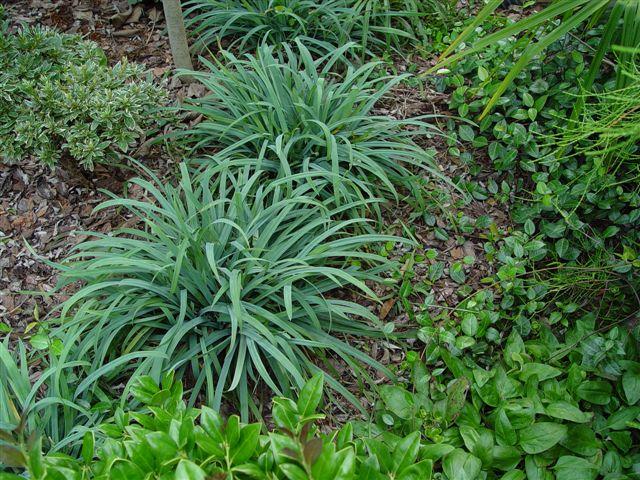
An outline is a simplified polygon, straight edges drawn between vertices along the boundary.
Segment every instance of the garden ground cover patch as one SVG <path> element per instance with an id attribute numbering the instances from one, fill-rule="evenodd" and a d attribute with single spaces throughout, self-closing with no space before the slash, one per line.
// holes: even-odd
<path id="1" fill-rule="evenodd" d="M 370 209 L 371 229 L 339 230 L 357 219 L 339 196 L 328 202 L 320 193 L 339 167 L 352 174 L 350 148 L 365 139 L 380 149 L 374 168 L 395 158 L 381 138 L 323 128 L 322 101 L 283 102 L 302 113 L 274 127 L 266 141 L 241 149 L 243 120 L 230 115 L 220 129 L 196 109 L 171 119 L 151 138 L 142 137 L 125 168 L 97 166 L 91 174 L 68 166 L 47 171 L 31 158 L 14 165 L 0 164 L 0 330 L 0 371 L 12 379 L 0 388 L 0 416 L 11 428 L 0 439 L 3 466 L 26 468 L 35 479 L 60 471 L 138 478 L 151 471 L 193 479 L 225 473 L 236 478 L 389 478 L 433 478 L 439 480 L 635 479 L 639 473 L 640 385 L 640 255 L 640 202 L 636 92 L 640 67 L 633 64 L 633 20 L 640 3 L 616 2 L 610 27 L 595 24 L 584 30 L 570 19 L 563 27 L 575 29 L 548 45 L 547 56 L 510 71 L 527 47 L 527 35 L 502 38 L 453 63 L 436 66 L 436 57 L 474 18 L 452 20 L 446 28 L 430 23 L 419 50 L 383 51 L 372 75 L 403 77 L 368 113 L 399 121 L 415 147 L 434 152 L 429 174 L 408 168 L 397 202 Z M 160 5 L 150 1 L 29 1 L 11 3 L 6 12 L 13 28 L 21 21 L 85 35 L 105 49 L 110 66 L 124 56 L 149 68 L 149 78 L 166 86 L 172 106 L 207 95 L 206 88 L 183 74 L 174 78 Z M 512 6 L 508 18 L 501 13 L 484 18 L 467 39 L 471 46 L 537 16 L 536 10 Z M 319 226 L 313 250 L 297 244 L 297 231 L 275 221 L 294 218 L 306 208 Z M 608 51 L 585 92 L 579 87 L 605 35 L 627 45 L 619 61 Z M 304 171 L 291 173 L 282 140 L 292 137 L 296 155 L 307 135 L 314 140 Z M 285 96 L 277 82 L 265 82 L 269 101 L 259 102 L 263 117 L 275 119 Z M 203 139 L 204 156 L 183 164 L 194 131 Z M 423 114 L 443 135 L 422 135 L 409 120 Z M 322 80 L 336 85 L 345 78 L 346 58 Z M 350 252 L 356 231 L 382 235 Z M 208 52 L 208 61 L 241 56 L 236 43 L 230 53 Z M 66 287 L 54 290 L 58 277 L 49 260 L 60 263 Z M 511 72 L 517 73 L 493 106 L 501 80 Z M 576 8 L 599 9 L 598 0 L 572 0 Z M 370 339 L 348 315 L 369 321 Z M 69 257 L 77 243 L 91 260 Z M 303 386 L 301 364 L 307 379 L 319 368 L 325 372 Z M 554 22 L 543 25 L 540 34 L 558 34 Z M 198 65 L 202 79 L 216 80 L 203 63 Z M 186 143 L 174 142 L 176 129 L 187 130 Z M 326 168 L 329 152 L 343 164 Z M 353 369 L 352 358 L 364 359 L 365 369 Z M 349 95 L 339 108 L 349 120 Z M 214 115 L 225 115 L 225 102 L 219 102 Z M 573 113 L 578 128 L 564 128 Z M 239 99 L 256 91 L 235 89 Z M 110 198 L 109 208 L 92 209 Z M 307 69 L 312 58 L 299 55 Z M 232 141 L 223 136 L 236 126 Z M 275 16 L 289 12 L 277 5 Z M 133 177 L 156 177 L 151 183 Z M 300 201 L 300 212 L 289 212 Z"/>
<path id="2" fill-rule="evenodd" d="M 18 166 L 2 165 L 3 204 L 2 231 L 5 236 L 2 281 L 2 322 L 16 334 L 28 330 L 38 346 L 38 328 L 32 317 L 44 318 L 57 302 L 72 294 L 75 287 L 69 286 L 64 294 L 57 293 L 53 296 L 34 296 L 24 292 L 53 290 L 58 280 L 58 274 L 44 263 L 35 260 L 29 255 L 22 239 L 31 245 L 36 253 L 52 261 L 63 259 L 74 244 L 86 238 L 83 234 L 75 235 L 70 242 L 69 232 L 96 230 L 106 233 L 127 224 L 127 217 L 110 210 L 91 213 L 94 207 L 106 198 L 99 189 L 121 192 L 124 180 L 134 173 L 118 172 L 115 177 L 108 169 L 98 168 L 92 185 L 79 172 L 49 171 L 29 162 Z M 159 79 L 171 69 L 167 39 L 162 35 L 163 17 L 156 5 L 145 6 L 140 16 L 131 10 L 122 2 L 114 7 L 108 2 L 99 3 L 84 1 L 76 4 L 20 1 L 9 6 L 8 17 L 16 25 L 21 22 L 55 27 L 64 32 L 83 33 L 103 47 L 111 63 L 125 56 L 129 61 L 140 62 Z M 416 237 L 422 242 L 425 250 L 434 249 L 440 252 L 439 258 L 415 266 L 414 283 L 420 283 L 427 274 L 431 261 L 437 265 L 432 271 L 441 269 L 435 301 L 454 306 L 460 298 L 457 292 L 459 285 L 444 272 L 453 264 L 461 262 L 465 254 L 453 235 L 437 236 L 423 218 L 410 218 L 408 209 L 398 206 L 386 216 L 386 233 L 402 234 L 403 226 L 418 225 Z M 400 85 L 375 109 L 375 113 L 401 119 L 424 114 L 446 114 L 447 95 L 433 90 L 425 92 L 408 85 Z M 400 363 L 403 358 L 400 348 L 392 342 L 366 341 L 354 337 L 351 341 L 386 366 Z M 473 267 L 467 265 L 463 268 L 472 274 L 464 281 L 475 285 L 492 270 L 483 260 L 483 254 L 477 242 L 477 233 L 469 234 L 458 232 L 468 237 L 465 249 L 477 257 Z M 465 166 L 447 154 L 447 145 L 438 138 L 429 140 L 417 137 L 416 141 L 437 149 L 436 160 L 444 173 L 451 176 L 465 173 Z M 382 290 L 377 293 L 388 302 L 384 305 L 368 305 L 386 322 L 397 322 L 400 328 L 411 321 L 406 313 L 389 306 L 398 302 L 393 291 Z M 496 225 L 505 229 L 508 222 L 504 210 L 496 205 L 475 201 L 469 205 L 463 205 L 457 214 L 472 219 L 487 213 L 487 208 L 493 211 Z M 164 173 L 173 160 L 160 148 L 144 146 L 141 159 L 155 171 Z M 169 95 L 173 101 L 203 95 L 199 85 L 185 85 L 177 79 L 168 85 Z M 438 227 L 446 232 L 452 224 L 442 216 L 455 202 L 454 198 L 432 201 L 430 208 Z M 353 376 L 351 369 L 337 361 L 336 365 L 346 386 L 366 403 L 371 402 L 360 388 L 358 378 Z M 338 403 L 331 418 L 344 422 L 351 418 L 349 405 Z M 405 60 L 399 59 L 398 69 L 406 69 Z M 400 257 L 402 253 L 392 249 L 387 254 Z M 136 188 L 129 193 L 136 199 Z M 114 20 L 117 11 L 125 12 Z"/>

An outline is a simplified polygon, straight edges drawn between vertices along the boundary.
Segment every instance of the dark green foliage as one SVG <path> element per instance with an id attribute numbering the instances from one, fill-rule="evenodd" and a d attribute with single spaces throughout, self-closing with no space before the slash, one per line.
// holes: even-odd
<path id="1" fill-rule="evenodd" d="M 501 3 L 501 0 L 490 0 L 487 4 L 456 38 L 451 43 L 434 68 L 451 63 L 470 54 L 483 51 L 491 46 L 508 41 L 513 37 L 520 37 L 526 41 L 527 47 L 518 53 L 518 57 L 495 90 L 483 111 L 482 116 L 488 114 L 519 74 L 527 69 L 530 64 L 547 53 L 549 47 L 578 31 L 588 29 L 598 24 L 603 25 L 604 30 L 591 58 L 588 70 L 581 78 L 583 86 L 587 91 L 591 92 L 596 75 L 602 70 L 604 56 L 612 51 L 617 53 L 619 64 L 628 69 L 634 61 L 635 51 L 640 45 L 640 3 L 636 0 L 567 0 L 560 2 L 553 2 L 549 5 L 480 39 L 474 37 L 477 31 Z M 573 114 L 580 113 L 583 103 L 577 102 Z M 626 85 L 624 78 L 618 75 L 618 88 Z M 471 44 L 469 49 L 465 41 Z"/>
<path id="2" fill-rule="evenodd" d="M 195 479 L 215 478 L 242 479 L 307 479 L 326 480 L 387 479 L 398 478 L 427 480 L 431 478 L 432 462 L 421 448 L 419 434 L 382 441 L 356 437 L 350 424 L 323 435 L 314 424 L 325 417 L 316 411 L 322 399 L 322 375 L 317 375 L 302 388 L 296 402 L 289 398 L 276 398 L 273 403 L 272 416 L 275 428 L 265 434 L 264 424 L 241 424 L 237 415 L 225 419 L 210 408 L 195 409 L 186 407 L 182 399 L 182 384 L 172 382 L 172 376 L 166 375 L 160 388 L 148 377 L 140 377 L 133 385 L 132 392 L 145 409 L 118 411 L 111 421 L 102 425 L 99 430 L 87 432 L 83 439 L 81 455 L 77 458 L 59 454 L 42 455 L 38 440 L 26 445 L 15 445 L 16 470 L 25 469 L 33 480 L 108 478 L 134 480 L 148 478 Z M 16 475 L 5 474 L 6 480 L 21 478 Z"/>
<path id="3" fill-rule="evenodd" d="M 579 211 L 585 208 L 594 211 L 594 204 L 599 211 L 613 210 L 617 212 L 614 217 L 608 216 L 618 224 L 626 224 L 637 225 L 640 209 L 629 210 L 629 207 L 640 206 L 640 64 L 633 66 L 631 70 L 620 68 L 617 76 L 625 78 L 626 87 L 607 90 L 597 94 L 584 94 L 582 113 L 564 129 L 556 134 L 554 140 L 558 147 L 554 154 L 555 159 L 571 156 L 572 163 L 578 163 L 579 167 L 574 170 L 568 182 L 569 191 L 576 199 L 574 208 Z"/>
<path id="4" fill-rule="evenodd" d="M 72 159 L 86 169 L 92 169 L 94 164 L 118 160 L 117 152 L 124 152 L 150 128 L 154 126 L 159 117 L 155 111 L 165 102 L 166 96 L 163 90 L 142 79 L 142 68 L 124 61 L 108 68 L 105 55 L 95 43 L 83 40 L 79 35 L 69 35 L 38 27 L 25 27 L 13 35 L 4 28 L 0 33 L 0 157 L 3 162 L 14 163 L 32 155 L 50 167 L 55 165 L 61 157 Z"/>
<path id="5" fill-rule="evenodd" d="M 637 448 L 640 413 L 638 373 L 640 262 L 638 258 L 638 228 L 640 200 L 638 196 L 635 131 L 637 100 L 632 93 L 634 81 L 623 90 L 614 90 L 614 82 L 597 79 L 576 121 L 569 120 L 593 51 L 578 40 L 568 36 L 551 45 L 545 58 L 523 69 L 476 128 L 450 120 L 449 132 L 463 142 L 461 146 L 451 142 L 451 151 L 477 170 L 476 156 L 487 156 L 504 175 L 481 188 L 469 181 L 469 190 L 478 200 L 491 197 L 507 206 L 511 195 L 516 197 L 511 214 L 518 227 L 511 232 L 484 221 L 484 253 L 495 269 L 484 281 L 488 286 L 468 296 L 451 311 L 425 308 L 415 316 L 423 326 L 417 337 L 425 344 L 423 351 L 408 354 L 409 385 L 382 386 L 376 419 L 381 432 L 388 429 L 400 434 L 420 429 L 425 437 L 439 444 L 438 455 L 443 455 L 442 468 L 446 479 L 485 478 L 631 479 L 637 476 L 640 454 Z M 513 67 L 511 52 L 527 48 L 526 41 L 510 39 L 461 60 L 439 80 L 441 88 L 455 87 L 450 104 L 464 118 L 477 118 L 499 87 L 499 78 Z M 596 29 L 584 38 L 597 48 L 601 31 Z M 455 451 L 459 469 L 450 465 Z"/>
<path id="6" fill-rule="evenodd" d="M 580 92 L 579 80 L 586 70 L 591 47 L 596 46 L 601 39 L 596 30 L 585 36 L 586 45 L 569 37 L 555 43 L 548 49 L 546 58 L 533 63 L 516 77 L 490 114 L 479 120 L 477 129 L 467 125 L 461 125 L 457 132 L 458 139 L 470 143 L 476 148 L 486 148 L 494 166 L 500 171 L 511 171 L 518 167 L 528 172 L 534 172 L 553 149 L 545 136 L 565 123 Z M 488 47 L 478 54 L 463 58 L 445 74 L 436 77 L 434 81 L 438 90 L 451 89 L 452 95 L 449 106 L 461 117 L 476 121 L 498 87 L 500 78 L 509 70 L 517 59 L 517 54 L 526 48 L 526 41 L 513 38 Z M 480 31 L 477 35 L 484 37 L 486 31 Z"/>
<path id="7" fill-rule="evenodd" d="M 379 426 L 371 432 L 383 439 L 418 431 L 433 444 L 423 447 L 431 452 L 434 460 L 442 459 L 442 467 L 445 473 L 455 451 L 464 462 L 468 477 L 452 470 L 447 479 L 482 478 L 481 470 L 489 478 L 505 478 L 506 472 L 521 472 L 515 478 L 544 478 L 544 472 L 554 471 L 557 479 L 633 478 L 640 463 L 640 452 L 637 441 L 640 430 L 640 365 L 637 361 L 640 332 L 638 326 L 628 334 L 624 324 L 603 333 L 594 333 L 596 324 L 594 315 L 579 316 L 566 313 L 572 324 L 561 336 L 553 332 L 557 326 L 540 325 L 524 338 L 514 329 L 508 336 L 495 341 L 502 354 L 494 355 L 488 366 L 477 364 L 478 360 L 486 361 L 477 347 L 462 354 L 454 345 L 438 339 L 436 328 L 424 329 L 420 337 L 427 343 L 423 352 L 410 352 L 405 366 L 411 379 L 409 386 L 393 385 L 381 387 L 376 417 Z M 469 304 L 460 306 L 461 311 L 469 311 Z M 478 338 L 486 328 L 481 322 Z"/>
<path id="8" fill-rule="evenodd" d="M 512 20 L 482 17 L 460 36 L 463 26 L 444 34 L 429 48 L 438 51 L 443 40 L 467 37 L 483 49 L 457 58 L 436 82 L 438 90 L 451 92 L 448 146 L 457 185 L 470 195 L 463 198 L 430 186 L 421 169 L 433 177 L 440 173 L 431 156 L 415 142 L 439 133 L 425 116 L 403 121 L 378 113 L 399 81 L 416 87 L 416 76 L 376 77 L 384 69 L 381 63 L 352 63 L 361 54 L 415 45 L 441 26 L 425 13 L 443 2 L 258 2 L 197 1 L 190 13 L 202 45 L 221 42 L 232 51 L 256 50 L 240 58 L 226 50 L 196 77 L 209 92 L 184 108 L 196 121 L 190 129 L 172 135 L 200 158 L 180 167 L 179 183 L 164 185 L 152 175 L 133 181 L 140 198 L 115 198 L 98 208 L 115 207 L 130 217 L 127 227 L 107 235 L 92 233 L 60 267 L 63 285 L 81 281 L 79 291 L 60 307 L 59 323 L 43 323 L 31 338 L 32 354 L 19 341 L 13 355 L 9 338 L 0 347 L 0 407 L 2 463 L 37 478 L 227 478 L 453 480 L 636 480 L 640 474 L 640 201 L 638 185 L 638 77 L 633 50 L 621 50 L 611 71 L 590 69 L 613 41 L 634 45 L 640 2 L 593 0 L 554 2 L 549 11 L 577 13 L 554 25 L 535 14 L 514 27 Z M 323 380 L 358 408 L 362 399 L 376 401 L 371 417 L 335 430 L 316 427 Z M 358 235 L 383 199 L 397 200 L 406 192 L 410 212 L 375 228 L 401 231 L 422 241 L 422 246 L 384 235 Z M 394 352 L 389 371 L 368 356 L 366 342 L 347 343 L 356 337 L 377 336 L 385 349 L 403 348 L 407 359 L 399 366 Z M 341 386 L 334 372 L 350 367 L 369 381 L 362 363 L 379 369 L 394 381 L 362 382 L 363 392 Z M 589 11 L 620 19 L 603 28 L 596 18 L 581 39 L 562 33 L 581 24 Z M 459 304 L 436 305 L 439 285 L 453 282 Z M 270 432 L 262 424 L 242 425 L 252 413 L 257 419 L 274 395 Z M 385 302 L 375 316 L 376 286 L 397 281 L 398 291 L 384 291 Z M 240 417 L 220 415 L 227 391 L 238 401 Z M 540 35 L 538 43 L 510 36 L 524 24 Z M 511 210 L 510 224 L 490 218 L 495 209 Z M 131 393 L 136 398 L 130 409 L 113 411 L 114 395 L 125 405 Z M 336 394 L 337 409 L 351 408 Z M 423 64 L 396 66 L 419 72 Z M 396 323 L 394 307 L 407 316 Z M 53 449 L 73 456 L 40 453 Z M 42 375 L 29 377 L 35 363 Z M 535 56 L 546 43 L 545 56 Z"/>
<path id="9" fill-rule="evenodd" d="M 63 283 L 82 281 L 83 285 L 61 308 L 62 325 L 58 331 L 71 358 L 89 362 L 75 395 L 90 389 L 104 374 L 110 382 L 124 381 L 149 373 L 157 380 L 167 368 L 188 376 L 191 405 L 203 393 L 209 406 L 219 409 L 224 392 L 234 392 L 239 400 L 243 418 L 248 417 L 250 407 L 256 408 L 256 389 L 265 384 L 278 395 L 304 383 L 304 379 L 316 371 L 330 353 L 337 355 L 357 370 L 359 361 L 383 368 L 366 355 L 335 337 L 340 334 L 366 336 L 379 334 L 372 324 L 378 320 L 368 309 L 355 302 L 327 296 L 334 288 L 353 289 L 376 301 L 376 295 L 364 282 L 384 282 L 377 274 L 392 265 L 382 257 L 364 251 L 368 246 L 401 238 L 382 235 L 353 235 L 351 228 L 367 223 L 366 219 L 335 220 L 350 204 L 331 210 L 314 198 L 310 175 L 291 177 L 275 182 L 266 182 L 266 175 L 251 168 L 234 168 L 229 160 L 191 176 L 183 163 L 178 186 L 164 185 L 155 177 L 132 180 L 150 199 L 146 202 L 117 197 L 97 207 L 102 209 L 114 206 L 129 211 L 140 227 L 120 229 L 109 235 L 92 232 L 94 239 L 81 243 L 60 268 Z M 353 402 L 358 401 L 333 379 L 330 384 Z M 324 180 L 316 176 L 313 184 L 321 187 Z"/>
<path id="10" fill-rule="evenodd" d="M 508 309 L 515 305 L 518 313 L 513 316 L 520 323 L 520 313 L 526 318 L 534 318 L 556 302 L 579 305 L 584 313 L 611 301 L 622 309 L 603 317 L 613 319 L 630 314 L 638 305 L 638 227 L 640 223 L 640 198 L 637 186 L 636 144 L 634 139 L 634 86 L 620 91 L 612 90 L 613 82 L 595 81 L 594 88 L 601 93 L 591 95 L 578 122 L 569 121 L 575 101 L 582 94 L 578 81 L 586 74 L 590 50 L 582 43 L 568 36 L 549 47 L 547 60 L 523 70 L 500 99 L 496 108 L 480 121 L 478 129 L 463 124 L 457 127 L 451 122 L 452 134 L 465 142 L 469 151 L 462 154 L 469 160 L 474 150 L 486 147 L 490 159 L 499 170 L 507 172 L 522 171 L 521 180 L 507 183 L 507 194 L 512 188 L 522 200 L 513 205 L 512 217 L 521 226 L 518 232 L 503 238 L 498 234 L 484 247 L 490 258 L 498 261 L 495 280 L 503 289 L 502 307 Z M 450 104 L 464 117 L 471 117 L 481 112 L 500 83 L 494 80 L 511 67 L 510 53 L 514 48 L 515 39 L 465 59 L 440 83 L 455 86 Z M 605 125 L 620 123 L 619 136 L 613 142 Z M 597 29 L 585 38 L 596 47 L 600 39 Z M 498 185 L 494 182 L 485 193 L 498 195 Z"/>

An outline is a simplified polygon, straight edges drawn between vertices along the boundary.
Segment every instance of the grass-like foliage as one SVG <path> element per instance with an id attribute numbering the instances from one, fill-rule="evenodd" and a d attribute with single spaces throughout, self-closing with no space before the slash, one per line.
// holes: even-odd
<path id="1" fill-rule="evenodd" d="M 130 212 L 141 227 L 124 229 L 79 244 L 60 272 L 65 282 L 83 281 L 84 286 L 63 305 L 61 315 L 66 319 L 60 330 L 64 345 L 77 341 L 74 358 L 92 363 L 76 393 L 82 393 L 103 375 L 126 382 L 148 373 L 159 379 L 162 372 L 174 369 L 188 378 L 192 404 L 201 392 L 209 405 L 219 409 L 224 392 L 235 392 L 245 418 L 256 397 L 256 384 L 263 383 L 279 394 L 289 392 L 291 385 L 298 386 L 322 364 L 325 353 L 333 352 L 357 369 L 355 360 L 375 364 L 368 356 L 336 338 L 333 334 L 376 335 L 371 323 L 377 319 L 368 309 L 352 301 L 327 297 L 331 289 L 356 290 L 370 298 L 377 297 L 364 281 L 383 281 L 377 276 L 386 263 L 385 259 L 361 250 L 373 243 L 399 240 L 385 235 L 352 235 L 349 229 L 365 220 L 333 221 L 342 210 L 329 211 L 309 194 L 312 186 L 306 180 L 296 187 L 292 179 L 267 183 L 263 174 L 247 167 L 228 175 L 229 165 L 225 163 L 191 176 L 183 164 L 178 186 L 164 185 L 156 178 L 133 180 L 148 196 L 149 202 L 116 197 L 97 208 L 117 207 Z M 331 385 L 349 395 L 335 380 Z"/>
<path id="2" fill-rule="evenodd" d="M 605 193 L 615 198 L 624 190 L 634 192 L 636 196 L 640 190 L 639 184 L 640 174 L 640 66 L 627 70 L 623 65 L 619 65 L 620 75 L 625 77 L 623 88 L 595 93 L 585 92 L 584 107 L 580 117 L 554 138 L 558 147 L 554 154 L 559 158 L 574 157 L 586 159 L 578 163 L 580 167 L 579 174 L 574 174 L 570 185 L 574 186 L 575 196 L 580 198 L 576 205 L 580 204 L 586 196 L 591 203 L 597 203 L 595 194 Z"/>
<path id="3" fill-rule="evenodd" d="M 124 61 L 112 67 L 108 67 L 105 55 L 95 43 L 83 40 L 81 36 L 64 34 L 39 27 L 26 27 L 15 33 L 8 32 L 5 26 L 0 26 L 0 123 L 0 160 L 9 163 L 18 162 L 31 155 L 51 167 L 62 158 L 76 162 L 86 169 L 92 169 L 95 163 L 108 162 L 118 159 L 117 152 L 124 152 L 149 129 L 153 127 L 158 119 L 157 109 L 167 98 L 162 89 L 142 79 L 142 67 Z"/>
<path id="4" fill-rule="evenodd" d="M 590 28 L 599 21 L 605 24 L 605 29 L 597 48 L 588 72 L 582 80 L 581 86 L 588 91 L 592 88 L 597 74 L 607 53 L 613 48 L 622 46 L 619 57 L 621 64 L 627 66 L 635 60 L 633 50 L 640 45 L 640 3 L 636 1 L 618 0 L 569 0 L 552 2 L 539 11 L 524 16 L 520 19 L 476 41 L 470 41 L 484 21 L 495 15 L 495 10 L 502 5 L 503 0 L 489 0 L 472 21 L 453 40 L 431 71 L 435 71 L 442 67 L 456 62 L 466 55 L 482 51 L 496 44 L 502 43 L 514 36 L 527 35 L 536 40 L 527 42 L 527 46 L 496 89 L 481 114 L 481 118 L 486 116 L 499 102 L 501 97 L 527 65 L 533 62 L 551 46 L 572 32 L 578 31 L 585 25 Z M 625 86 L 624 78 L 618 76 L 618 87 Z M 575 113 L 579 113 L 583 104 L 577 101 Z"/>
<path id="5" fill-rule="evenodd" d="M 253 52 L 259 44 L 281 45 L 300 37 L 314 39 L 319 46 L 329 44 L 340 46 L 351 41 L 357 43 L 363 51 L 371 53 L 393 50 L 400 53 L 405 46 L 415 46 L 426 42 L 426 25 L 448 25 L 456 15 L 455 2 L 447 0 L 332 0 L 321 2 L 310 0 L 191 0 L 185 3 L 185 13 L 188 30 L 195 38 L 196 48 L 221 43 L 227 48 Z"/>
<path id="6" fill-rule="evenodd" d="M 294 0 L 282 2 L 275 2 L 271 0 L 251 0 L 242 2 L 235 0 L 193 0 L 185 3 L 185 12 L 187 28 L 190 34 L 196 37 L 196 46 L 200 47 L 223 41 L 242 51 L 253 49 L 262 42 L 277 45 L 288 42 L 300 36 L 304 36 L 338 45 L 347 39 L 346 32 L 341 27 L 346 10 L 344 0 L 331 0 L 320 3 L 313 0 Z"/>
<path id="7" fill-rule="evenodd" d="M 433 161 L 433 153 L 415 144 L 412 138 L 418 134 L 435 135 L 439 130 L 425 117 L 398 119 L 376 113 L 375 106 L 393 87 L 403 80 L 403 76 L 379 78 L 373 73 L 380 64 L 374 61 L 357 68 L 349 63 L 341 79 L 330 72 L 338 62 L 345 62 L 345 53 L 353 47 L 349 44 L 315 60 L 302 42 L 296 41 L 298 53 L 287 45 L 284 53 L 275 53 L 272 47 L 262 46 L 256 56 L 238 58 L 228 52 L 223 53 L 227 64 L 206 62 L 209 72 L 192 75 L 210 91 L 208 95 L 185 106 L 186 110 L 202 116 L 203 120 L 191 129 L 179 133 L 184 143 L 199 151 L 219 146 L 223 149 L 219 158 L 238 156 L 259 158 L 263 167 L 284 176 L 290 173 L 322 171 L 333 175 L 331 193 L 337 202 L 352 198 L 354 194 L 360 198 L 398 198 L 398 187 L 414 191 L 418 169 L 437 177 L 439 173 Z"/>
<path id="8" fill-rule="evenodd" d="M 102 418 L 102 413 L 111 400 L 108 400 L 101 407 L 91 408 L 84 399 L 75 397 L 73 386 L 76 380 L 73 370 L 79 363 L 65 361 L 65 355 L 59 356 L 60 351 L 51 345 L 51 355 L 40 355 L 30 356 L 23 341 L 13 343 L 8 336 L 0 344 L 0 424 L 0 464 L 11 467 L 20 456 L 7 442 L 26 440 L 30 436 L 37 434 L 44 436 L 46 449 L 61 449 L 79 442 L 88 427 L 95 426 Z M 106 399 L 98 393 L 94 398 Z M 37 363 L 37 370 L 31 367 Z"/>

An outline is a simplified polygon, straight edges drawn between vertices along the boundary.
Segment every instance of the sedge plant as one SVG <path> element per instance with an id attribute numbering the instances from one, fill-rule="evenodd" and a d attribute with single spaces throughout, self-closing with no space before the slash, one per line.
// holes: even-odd
<path id="1" fill-rule="evenodd" d="M 397 237 L 382 235 L 354 235 L 351 230 L 366 219 L 335 220 L 348 205 L 331 210 L 317 200 L 310 185 L 308 173 L 269 183 L 265 174 L 251 167 L 235 168 L 227 161 L 192 175 L 182 163 L 178 186 L 164 185 L 152 174 L 132 180 L 150 200 L 144 201 L 117 197 L 102 204 L 97 210 L 113 207 L 129 212 L 138 228 L 123 228 L 108 235 L 92 232 L 93 239 L 79 244 L 61 268 L 62 285 L 79 281 L 84 285 L 61 306 L 62 325 L 56 332 L 74 360 L 90 362 L 74 395 L 79 396 L 95 388 L 99 381 L 129 383 L 144 374 L 159 380 L 163 372 L 174 369 L 190 388 L 190 404 L 202 399 L 215 409 L 220 408 L 224 392 L 232 392 L 239 402 L 243 419 L 258 412 L 257 393 L 263 385 L 277 394 L 289 394 L 292 386 L 298 387 L 334 355 L 356 370 L 362 362 L 389 372 L 365 354 L 337 337 L 341 335 L 376 336 L 376 318 L 367 307 L 329 293 L 336 289 L 350 290 L 376 302 L 376 296 L 366 282 L 385 282 L 380 273 L 392 263 L 365 250 L 378 242 L 399 241 Z M 332 378 L 329 385 L 357 404 L 356 398 Z"/>
<path id="2" fill-rule="evenodd" d="M 325 53 L 331 49 L 349 42 L 358 43 L 361 53 L 374 54 L 392 51 L 400 53 L 426 43 L 428 37 L 427 26 L 440 28 L 449 25 L 456 17 L 456 2 L 452 0 L 331 0 L 320 2 L 313 0 L 190 0 L 185 3 L 185 15 L 189 32 L 195 39 L 196 48 L 200 49 L 219 44 L 230 50 L 253 53 L 261 44 L 268 44 L 278 47 L 302 37 Z"/>
<path id="3" fill-rule="evenodd" d="M 70 361 L 52 345 L 47 354 L 29 353 L 23 341 L 12 342 L 8 335 L 0 345 L 0 432 L 0 465 L 12 466 L 19 464 L 21 455 L 14 445 L 35 436 L 41 436 L 46 450 L 71 450 L 77 446 L 86 431 L 100 422 L 112 402 L 98 388 L 94 393 L 92 406 L 84 396 L 73 396 L 77 378 L 74 372 L 75 368 L 82 366 L 82 362 Z"/>
<path id="4" fill-rule="evenodd" d="M 576 192 L 581 194 L 581 200 L 590 194 L 590 201 L 594 202 L 594 194 L 602 192 L 612 197 L 623 195 L 630 196 L 630 192 L 639 193 L 640 167 L 640 68 L 635 64 L 629 70 L 620 64 L 620 72 L 625 78 L 624 87 L 597 93 L 584 92 L 582 99 L 584 106 L 582 114 L 563 131 L 555 136 L 555 143 L 558 147 L 554 153 L 557 158 L 561 155 L 581 158 L 579 174 L 575 175 L 570 184 Z"/>
<path id="5" fill-rule="evenodd" d="M 333 177 L 323 195 L 334 198 L 336 205 L 354 198 L 367 199 L 378 198 L 399 199 L 399 190 L 410 191 L 415 198 L 420 195 L 417 179 L 419 175 L 442 178 L 434 160 L 434 151 L 420 147 L 413 140 L 417 135 L 434 136 L 440 133 L 431 116 L 400 119 L 376 113 L 376 104 L 406 76 L 377 77 L 375 72 L 381 63 L 373 62 L 357 67 L 345 61 L 345 55 L 354 45 L 348 44 L 315 60 L 303 42 L 296 40 L 297 52 L 287 44 L 284 48 L 285 53 L 277 52 L 270 46 L 262 46 L 256 54 L 238 58 L 228 51 L 224 53 L 225 63 L 203 61 L 209 72 L 199 72 L 192 76 L 207 88 L 209 94 L 184 105 L 185 111 L 201 116 L 202 120 L 190 129 L 174 134 L 186 145 L 202 155 L 215 149 L 219 150 L 215 158 L 256 158 L 261 167 L 283 177 L 293 173 L 323 172 Z M 331 73 L 333 68 L 342 61 L 345 71 L 341 78 Z"/>
<path id="6" fill-rule="evenodd" d="M 280 45 L 301 36 L 316 39 L 319 48 L 323 43 L 339 45 L 348 41 L 345 29 L 341 27 L 344 17 L 348 12 L 344 0 L 332 0 L 320 3 L 313 0 L 293 0 L 282 2 L 275 2 L 271 0 L 250 0 L 241 2 L 236 0 L 191 0 L 185 3 L 185 13 L 188 31 L 195 39 L 195 47 L 200 50 L 206 46 L 224 42 L 226 48 L 233 48 L 242 51 L 251 51 L 264 42 L 274 45 Z"/>

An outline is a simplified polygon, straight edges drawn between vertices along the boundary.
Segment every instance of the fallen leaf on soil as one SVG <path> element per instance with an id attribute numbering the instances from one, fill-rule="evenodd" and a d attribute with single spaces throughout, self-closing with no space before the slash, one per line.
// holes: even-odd
<path id="1" fill-rule="evenodd" d="M 388 315 L 390 311 L 393 307 L 395 304 L 397 300 L 396 298 L 392 298 L 386 301 L 385 301 L 380 310 L 379 317 L 380 320 L 384 320 Z"/>

